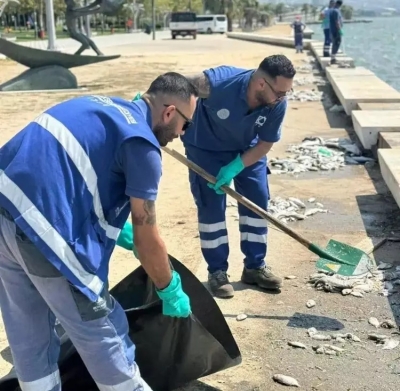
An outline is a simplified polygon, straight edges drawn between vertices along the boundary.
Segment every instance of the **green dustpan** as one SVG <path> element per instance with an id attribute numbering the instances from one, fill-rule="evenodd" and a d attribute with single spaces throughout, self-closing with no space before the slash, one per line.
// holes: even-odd
<path id="1" fill-rule="evenodd" d="M 273 224 L 312 252 L 320 256 L 316 263 L 317 269 L 346 276 L 361 276 L 375 267 L 374 261 L 363 251 L 349 245 L 333 240 L 329 241 L 326 250 L 311 242 L 287 226 L 264 210 L 229 187 L 224 185 L 221 189 L 243 205 L 261 217 L 269 221 Z M 202 177 L 211 183 L 215 183 L 216 179 L 205 171 L 200 167 L 187 159 L 181 153 L 163 146 L 162 149 Z"/>

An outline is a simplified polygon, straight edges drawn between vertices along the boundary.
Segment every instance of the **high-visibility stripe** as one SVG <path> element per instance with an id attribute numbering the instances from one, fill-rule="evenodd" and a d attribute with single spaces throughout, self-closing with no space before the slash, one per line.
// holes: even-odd
<path id="1" fill-rule="evenodd" d="M 56 371 L 49 375 L 40 379 L 34 381 L 26 382 L 19 381 L 19 384 L 22 391 L 46 391 L 53 390 L 57 385 L 61 383 L 60 375 L 59 370 L 56 370 Z"/>
<path id="2" fill-rule="evenodd" d="M 15 207 L 19 212 L 23 218 L 30 226 L 40 238 L 57 256 L 81 283 L 98 295 L 103 290 L 103 283 L 97 276 L 89 273 L 84 269 L 67 243 L 57 231 L 51 225 L 46 218 L 36 207 L 19 187 L 5 174 L 3 170 L 0 170 L 0 191 Z"/>
<path id="3" fill-rule="evenodd" d="M 100 391 L 152 391 L 148 384 L 142 379 L 140 375 L 136 375 L 131 379 L 129 379 L 126 381 L 117 385 L 105 385 L 98 383 L 96 383 Z"/>
<path id="4" fill-rule="evenodd" d="M 257 243 L 267 243 L 267 235 L 262 235 L 251 233 L 246 232 L 242 232 L 241 235 L 241 241 L 245 241 Z"/>
<path id="5" fill-rule="evenodd" d="M 267 222 L 266 220 L 261 218 L 257 218 L 246 216 L 240 216 L 239 219 L 239 224 L 259 228 L 266 228 L 267 226 Z"/>
<path id="6" fill-rule="evenodd" d="M 222 222 L 220 222 L 211 224 L 199 223 L 198 225 L 198 229 L 200 232 L 207 233 L 218 232 L 216 231 L 222 230 L 227 228 L 226 226 L 226 222 L 224 221 Z"/>
<path id="7" fill-rule="evenodd" d="M 201 248 L 206 249 L 213 249 L 219 247 L 220 245 L 227 244 L 228 242 L 228 236 L 222 236 L 218 238 L 213 240 L 201 240 Z"/>
<path id="8" fill-rule="evenodd" d="M 54 136 L 64 149 L 71 159 L 84 180 L 89 191 L 93 197 L 93 203 L 95 212 L 101 226 L 106 232 L 106 236 L 116 241 L 120 233 L 120 229 L 109 225 L 105 218 L 99 194 L 97 176 L 95 171 L 87 154 L 73 134 L 59 121 L 47 113 L 43 113 L 37 117 L 34 121 Z"/>

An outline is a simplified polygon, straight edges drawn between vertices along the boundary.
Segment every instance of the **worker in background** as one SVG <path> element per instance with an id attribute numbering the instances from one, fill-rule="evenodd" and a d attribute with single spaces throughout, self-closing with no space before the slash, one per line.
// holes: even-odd
<path id="1" fill-rule="evenodd" d="M 326 7 L 323 11 L 322 9 L 321 16 L 322 22 L 321 26 L 323 30 L 324 34 L 324 38 L 323 55 L 325 57 L 330 57 L 331 36 L 330 27 L 330 10 L 334 7 L 335 3 L 335 0 L 331 0 L 329 3 L 328 7 Z"/>
<path id="2" fill-rule="evenodd" d="M 330 29 L 331 33 L 332 45 L 331 64 L 336 64 L 337 62 L 336 56 L 339 50 L 342 41 L 343 29 L 343 21 L 340 9 L 343 3 L 343 0 L 337 0 L 334 6 L 329 13 L 330 17 Z"/>
<path id="3" fill-rule="evenodd" d="M 267 209 L 269 196 L 267 159 L 266 155 L 280 138 L 287 105 L 286 95 L 292 90 L 293 79 L 296 72 L 290 60 L 282 55 L 274 55 L 264 59 L 257 69 L 243 69 L 230 66 L 220 66 L 206 70 L 199 74 L 188 78 L 200 92 L 193 123 L 182 137 L 187 158 L 192 161 L 217 178 L 216 184 L 209 183 L 189 169 L 190 186 L 198 211 L 198 226 L 202 253 L 208 265 L 208 281 L 211 292 L 217 297 L 224 298 L 234 297 L 234 290 L 227 276 L 229 252 L 228 235 L 225 216 L 226 206 L 226 196 L 220 187 L 230 185 L 233 179 L 237 191 L 263 209 Z M 238 205 L 239 227 L 241 235 L 241 249 L 244 256 L 244 267 L 241 279 L 243 283 L 257 286 L 269 290 L 280 290 L 282 279 L 275 275 L 265 261 L 267 250 L 267 222 L 242 205 Z"/>
<path id="4" fill-rule="evenodd" d="M 304 30 L 307 26 L 302 22 L 301 17 L 300 15 L 296 16 L 295 20 L 291 25 L 294 31 L 294 37 L 296 53 L 303 53 L 303 44 Z"/>
<path id="5" fill-rule="evenodd" d="M 54 106 L 42 113 L 0 149 L 0 307 L 21 390 L 27 391 L 61 391 L 61 381 L 57 363 L 61 344 L 55 330 L 56 317 L 61 324 L 77 350 L 100 391 L 118 390 L 145 391 L 151 390 L 141 377 L 135 358 L 135 347 L 128 335 L 129 327 L 124 311 L 108 291 L 109 261 L 117 240 L 124 248 L 131 248 L 126 222 L 130 213 L 134 232 L 134 246 L 141 264 L 154 284 L 165 316 L 188 317 L 191 311 L 189 297 L 183 292 L 179 274 L 171 270 L 166 247 L 158 232 L 155 207 L 162 167 L 160 148 L 181 135 L 190 123 L 195 109 L 197 92 L 192 84 L 182 75 L 170 72 L 156 78 L 141 99 L 133 103 L 103 96 L 88 96 L 72 99 Z"/>

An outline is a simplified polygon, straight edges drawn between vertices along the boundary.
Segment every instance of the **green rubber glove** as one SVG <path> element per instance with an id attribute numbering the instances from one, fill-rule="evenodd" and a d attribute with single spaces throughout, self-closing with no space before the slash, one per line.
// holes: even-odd
<path id="1" fill-rule="evenodd" d="M 139 91 L 132 100 L 132 102 L 137 100 L 141 99 L 141 94 Z"/>
<path id="2" fill-rule="evenodd" d="M 138 255 L 136 249 L 134 245 L 134 238 L 133 227 L 132 225 L 128 220 L 121 231 L 116 243 L 119 246 L 127 250 L 133 251 L 134 254 L 137 259 Z"/>
<path id="3" fill-rule="evenodd" d="M 229 186 L 233 178 L 237 176 L 245 167 L 241 158 L 239 154 L 234 160 L 227 165 L 221 168 L 216 178 L 217 182 L 214 184 L 208 183 L 208 187 L 214 189 L 217 194 L 224 194 L 224 192 L 219 188 L 224 185 Z"/>
<path id="4" fill-rule="evenodd" d="M 176 271 L 172 271 L 172 279 L 170 283 L 167 287 L 162 290 L 156 290 L 159 297 L 162 301 L 162 307 L 163 315 L 173 317 L 184 318 L 188 317 L 191 313 L 191 309 L 189 297 L 186 295 L 182 289 L 181 279 L 179 275 Z"/>

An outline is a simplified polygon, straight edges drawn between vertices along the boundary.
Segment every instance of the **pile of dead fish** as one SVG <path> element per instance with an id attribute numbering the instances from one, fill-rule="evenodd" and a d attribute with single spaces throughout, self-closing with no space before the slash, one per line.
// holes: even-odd
<path id="1" fill-rule="evenodd" d="M 294 80 L 293 84 L 296 88 L 298 86 L 311 85 L 323 86 L 329 83 L 329 82 L 322 78 L 317 76 L 312 76 L 314 77 L 307 77 L 299 78 Z"/>
<path id="2" fill-rule="evenodd" d="M 339 169 L 347 164 L 363 164 L 367 162 L 374 162 L 374 159 L 362 156 L 359 148 L 350 139 L 338 138 L 324 139 L 320 137 L 306 137 L 299 145 L 290 145 L 286 152 L 292 155 L 285 158 L 270 158 L 271 174 L 285 174 L 289 173 L 294 175 L 302 172 L 315 171 L 327 171 Z"/>
<path id="3" fill-rule="evenodd" d="M 367 293 L 373 292 L 377 292 L 384 296 L 389 296 L 399 292 L 400 288 L 400 266 L 397 266 L 393 272 L 388 270 L 393 268 L 393 265 L 389 263 L 381 263 L 376 270 L 372 270 L 361 277 L 354 276 L 348 277 L 337 274 L 331 274 L 320 271 L 309 276 L 308 284 L 318 290 L 322 290 L 328 292 L 338 292 L 345 296 L 349 295 L 361 298 Z"/>
<path id="4" fill-rule="evenodd" d="M 322 91 L 310 90 L 301 90 L 297 91 L 295 90 L 293 91 L 286 96 L 288 100 L 304 102 L 316 101 L 320 101 L 323 100 L 324 94 Z"/>
<path id="5" fill-rule="evenodd" d="M 281 221 L 286 223 L 295 221 L 299 220 L 303 220 L 309 217 L 318 213 L 328 213 L 328 210 L 324 208 L 324 205 L 318 202 L 317 203 L 315 198 L 311 198 L 306 202 L 294 197 L 290 197 L 287 199 L 278 196 L 275 198 L 270 200 L 268 207 L 268 212 Z"/>

